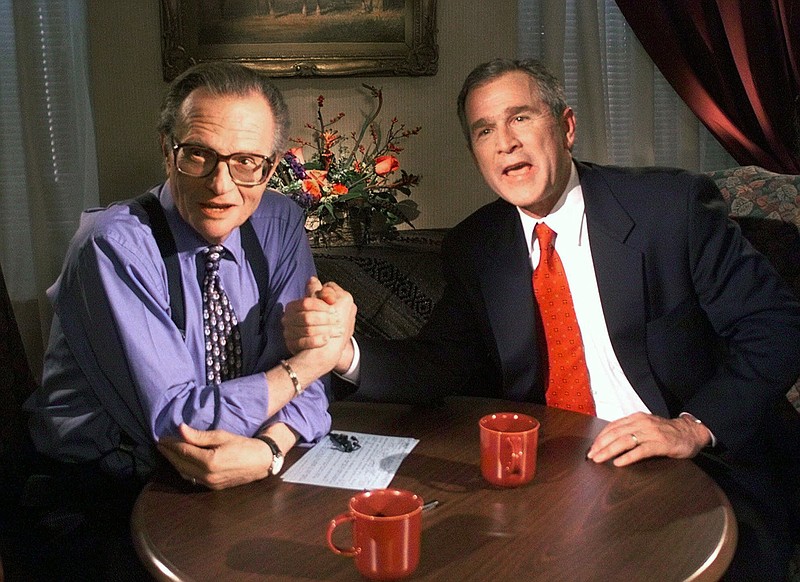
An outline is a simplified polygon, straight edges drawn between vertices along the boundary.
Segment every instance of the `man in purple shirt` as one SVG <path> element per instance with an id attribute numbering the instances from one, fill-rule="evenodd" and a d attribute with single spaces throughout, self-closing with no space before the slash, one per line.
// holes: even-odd
<path id="1" fill-rule="evenodd" d="M 280 321 L 285 303 L 303 296 L 306 281 L 315 271 L 299 207 L 280 194 L 264 190 L 285 142 L 289 117 L 281 95 L 262 75 L 239 65 L 211 63 L 195 66 L 173 82 L 162 106 L 159 130 L 168 181 L 153 189 L 175 243 L 185 310 L 185 331 L 173 322 L 168 273 L 147 214 L 138 201 L 128 201 L 85 213 L 67 254 L 61 276 L 47 293 L 56 311 L 44 367 L 43 385 L 27 402 L 32 440 L 38 453 L 61 469 L 81 468 L 117 483 L 141 483 L 164 457 L 193 485 L 220 489 L 253 481 L 278 472 L 285 452 L 297 442 L 314 442 L 330 430 L 328 403 L 320 377 L 334 366 L 341 345 L 291 355 L 284 345 Z M 207 247 L 220 244 L 219 279 L 240 327 L 239 372 L 232 378 L 208 382 L 203 296 Z M 251 226 L 267 264 L 265 276 L 258 277 L 244 243 L 246 220 Z"/>

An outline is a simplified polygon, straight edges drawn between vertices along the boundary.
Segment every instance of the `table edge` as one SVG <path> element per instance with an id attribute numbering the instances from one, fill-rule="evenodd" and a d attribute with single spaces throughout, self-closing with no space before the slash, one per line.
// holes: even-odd
<path id="1" fill-rule="evenodd" d="M 144 532 L 146 528 L 144 526 L 141 506 L 143 494 L 152 487 L 152 482 L 148 482 L 138 496 L 131 515 L 130 530 L 133 543 L 137 555 L 148 571 L 156 580 L 167 582 L 192 582 L 192 578 L 181 571 L 176 565 L 171 562 L 151 544 L 149 538 Z"/>
<path id="2" fill-rule="evenodd" d="M 715 550 L 693 575 L 686 579 L 685 582 L 718 582 L 724 575 L 731 563 L 738 543 L 738 527 L 735 514 L 728 498 L 716 482 L 708 476 L 717 488 L 717 494 L 724 508 L 724 530 L 723 535 L 719 541 Z"/>

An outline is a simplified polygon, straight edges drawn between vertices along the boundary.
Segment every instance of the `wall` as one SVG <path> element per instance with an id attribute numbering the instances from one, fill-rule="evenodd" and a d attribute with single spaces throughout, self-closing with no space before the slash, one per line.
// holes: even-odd
<path id="1" fill-rule="evenodd" d="M 463 80 L 474 65 L 496 56 L 516 56 L 516 3 L 512 0 L 438 0 L 439 73 L 430 77 L 401 77 L 322 79 L 276 79 L 276 84 L 283 91 L 292 114 L 292 136 L 309 136 L 304 124 L 315 120 L 317 95 L 326 95 L 326 111 L 347 113 L 344 120 L 357 125 L 369 99 L 359 90 L 362 82 L 383 88 L 384 108 L 380 119 L 387 123 L 394 115 L 409 127 L 422 126 L 422 132 L 408 141 L 406 150 L 400 154 L 401 165 L 411 172 L 422 175 L 421 185 L 414 190 L 413 197 L 420 205 L 421 215 L 414 224 L 419 228 L 451 226 L 494 196 L 483 183 L 466 148 L 455 112 L 455 100 Z M 89 0 L 91 77 L 98 155 L 101 203 L 132 197 L 162 180 L 164 174 L 155 129 L 157 111 L 166 86 L 162 76 L 160 46 L 159 0 Z M 356 129 L 343 123 L 340 130 Z"/>

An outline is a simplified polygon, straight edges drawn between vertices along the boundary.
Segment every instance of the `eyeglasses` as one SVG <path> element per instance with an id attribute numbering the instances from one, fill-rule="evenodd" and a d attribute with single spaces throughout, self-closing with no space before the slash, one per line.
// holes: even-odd
<path id="1" fill-rule="evenodd" d="M 235 153 L 227 155 L 222 155 L 212 149 L 197 145 L 184 143 L 173 145 L 174 162 L 178 171 L 187 176 L 200 178 L 208 176 L 212 173 L 221 161 L 226 163 L 232 180 L 235 184 L 243 186 L 256 186 L 265 182 L 274 162 L 273 158 L 251 153 Z"/>
<path id="2" fill-rule="evenodd" d="M 341 433 L 335 433 L 331 432 L 328 437 L 332 443 L 334 448 L 342 452 L 350 453 L 361 448 L 361 445 L 356 437 L 352 435 L 348 435 Z"/>

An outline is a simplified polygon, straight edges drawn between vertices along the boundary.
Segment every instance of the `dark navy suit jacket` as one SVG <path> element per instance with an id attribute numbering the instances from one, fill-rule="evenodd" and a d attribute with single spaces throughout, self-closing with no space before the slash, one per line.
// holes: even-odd
<path id="1" fill-rule="evenodd" d="M 800 419 L 794 414 L 787 432 L 775 435 L 776 415 L 786 424 L 785 394 L 800 374 L 800 303 L 764 257 L 753 249 L 727 215 L 727 206 L 710 178 L 678 170 L 617 168 L 577 163 L 584 198 L 591 251 L 603 310 L 614 351 L 627 378 L 652 413 L 669 418 L 686 411 L 703 420 L 719 441 L 718 450 L 760 455 L 776 443 L 797 457 L 799 442 L 785 442 L 786 433 L 796 439 Z M 360 399 L 408 402 L 430 401 L 457 392 L 544 403 L 544 391 L 540 376 L 530 262 L 517 209 L 499 199 L 483 207 L 452 229 L 443 244 L 442 257 L 446 288 L 430 319 L 415 339 L 393 341 L 358 338 L 362 353 Z"/>

